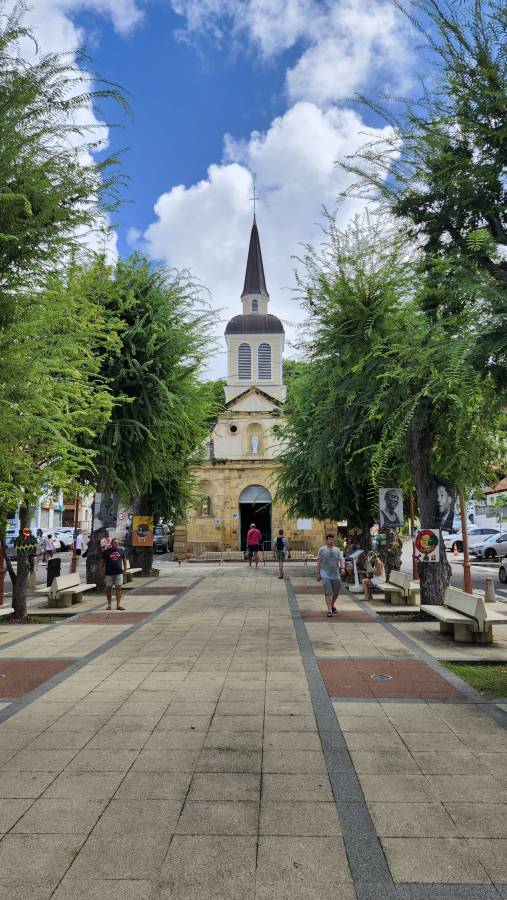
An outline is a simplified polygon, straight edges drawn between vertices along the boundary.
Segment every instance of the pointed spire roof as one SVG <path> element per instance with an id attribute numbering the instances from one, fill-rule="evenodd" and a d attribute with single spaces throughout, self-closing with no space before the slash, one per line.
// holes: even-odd
<path id="1" fill-rule="evenodd" d="M 265 279 L 262 257 L 259 235 L 254 213 L 253 223 L 251 233 L 245 277 L 244 286 L 242 296 L 253 294 L 262 294 L 269 296 L 267 290 Z"/>

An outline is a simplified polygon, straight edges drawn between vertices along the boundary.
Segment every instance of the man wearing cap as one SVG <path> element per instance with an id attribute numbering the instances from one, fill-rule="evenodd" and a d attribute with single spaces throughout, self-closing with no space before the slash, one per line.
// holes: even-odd
<path id="1" fill-rule="evenodd" d="M 262 540 L 262 535 L 261 533 L 254 523 L 252 523 L 247 534 L 247 547 L 249 559 L 249 566 L 251 567 L 253 557 L 255 560 L 255 567 L 258 568 L 259 552 Z"/>

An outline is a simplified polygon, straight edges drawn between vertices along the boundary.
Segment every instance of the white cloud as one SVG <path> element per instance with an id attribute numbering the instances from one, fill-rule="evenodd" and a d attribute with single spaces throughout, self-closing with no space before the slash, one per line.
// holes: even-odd
<path id="1" fill-rule="evenodd" d="M 270 310 L 285 321 L 289 338 L 295 334 L 291 323 L 300 319 L 300 308 L 293 296 L 295 260 L 291 258 L 301 252 L 301 244 L 321 242 L 322 204 L 333 210 L 338 196 L 350 182 L 350 176 L 335 165 L 336 160 L 352 152 L 364 142 L 364 126 L 356 111 L 332 108 L 324 111 L 312 103 L 300 102 L 274 121 L 266 132 L 254 132 L 246 142 L 226 136 L 223 163 L 209 166 L 206 179 L 188 187 L 180 185 L 159 197 L 155 207 L 157 219 L 144 233 L 145 250 L 154 258 L 164 259 L 169 265 L 189 269 L 211 289 L 213 306 L 222 309 L 223 322 L 242 311 L 240 302 L 252 216 L 252 172 L 256 173 L 256 185 L 260 200 L 257 214 L 268 288 L 271 297 Z M 346 221 L 362 208 L 361 202 L 348 199 L 340 209 L 340 221 Z M 224 361 L 222 357 L 214 365 L 213 374 L 223 374 Z M 376 131 L 376 136 L 381 139 L 383 132 Z"/>
<path id="2" fill-rule="evenodd" d="M 301 48 L 297 62 L 286 72 L 286 88 L 289 101 L 308 100 L 321 104 L 333 103 L 380 80 L 384 89 L 400 90 L 405 88 L 411 61 L 412 34 L 408 20 L 387 0 L 275 0 L 171 0 L 176 12 L 185 17 L 187 34 L 208 32 L 218 39 L 234 35 L 268 58 L 295 47 Z"/>

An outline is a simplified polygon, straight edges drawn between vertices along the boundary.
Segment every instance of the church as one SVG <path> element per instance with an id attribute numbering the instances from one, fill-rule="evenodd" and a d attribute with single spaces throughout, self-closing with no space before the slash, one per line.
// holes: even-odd
<path id="1" fill-rule="evenodd" d="M 227 352 L 227 381 L 225 389 L 225 405 L 206 445 L 206 458 L 195 472 L 199 497 L 198 508 L 187 511 L 186 540 L 190 542 L 219 542 L 226 550 L 245 550 L 247 529 L 254 522 L 260 530 L 266 543 L 273 539 L 281 527 L 294 547 L 314 549 L 323 543 L 326 530 L 337 531 L 335 526 L 308 519 L 290 520 L 285 509 L 276 502 L 277 457 L 281 445 L 273 429 L 279 423 L 286 391 L 283 381 L 284 328 L 281 320 L 268 312 L 270 298 L 267 290 L 257 223 L 254 215 L 250 238 L 243 291 L 241 296 L 242 312 L 231 319 L 224 330 Z"/>

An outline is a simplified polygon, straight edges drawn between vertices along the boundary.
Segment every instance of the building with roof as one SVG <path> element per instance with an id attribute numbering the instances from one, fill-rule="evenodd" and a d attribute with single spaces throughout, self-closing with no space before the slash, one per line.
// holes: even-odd
<path id="1" fill-rule="evenodd" d="M 324 532 L 330 527 L 314 520 L 289 520 L 285 509 L 275 501 L 277 458 L 281 445 L 274 428 L 280 422 L 286 389 L 283 383 L 283 357 L 285 334 L 282 322 L 267 310 L 270 300 L 266 285 L 258 227 L 254 216 L 250 239 L 243 291 L 241 296 L 242 312 L 231 319 L 224 330 L 227 349 L 227 380 L 225 390 L 225 406 L 207 442 L 206 458 L 196 472 L 199 495 L 198 507 L 187 512 L 186 537 L 188 542 L 220 542 L 225 548 L 233 550 L 245 549 L 247 528 L 254 522 L 262 532 L 264 541 L 268 543 L 281 527 L 290 541 L 314 547 L 323 543 Z"/>

